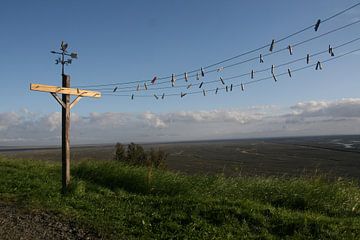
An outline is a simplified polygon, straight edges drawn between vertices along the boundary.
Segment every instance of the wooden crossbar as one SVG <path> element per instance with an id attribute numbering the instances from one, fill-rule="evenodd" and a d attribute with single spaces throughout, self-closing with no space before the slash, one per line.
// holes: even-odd
<path id="1" fill-rule="evenodd" d="M 65 94 L 74 95 L 84 97 L 90 97 L 99 98 L 101 97 L 101 93 L 99 92 L 88 90 L 79 89 L 75 88 L 69 88 L 54 86 L 47 85 L 41 84 L 30 84 L 30 90 L 35 91 L 48 92 L 52 93 Z"/>

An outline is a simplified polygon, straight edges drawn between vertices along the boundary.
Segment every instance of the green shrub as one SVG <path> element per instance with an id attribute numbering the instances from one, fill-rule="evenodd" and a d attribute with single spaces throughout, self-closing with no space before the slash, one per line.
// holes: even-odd
<path id="1" fill-rule="evenodd" d="M 134 143 L 130 143 L 127 147 L 127 149 L 120 143 L 115 144 L 115 152 L 114 159 L 123 163 L 136 166 L 143 166 L 165 169 L 166 167 L 165 161 L 166 161 L 168 154 L 163 151 L 164 150 L 158 149 L 151 148 L 149 152 L 145 152 L 142 146 Z"/>

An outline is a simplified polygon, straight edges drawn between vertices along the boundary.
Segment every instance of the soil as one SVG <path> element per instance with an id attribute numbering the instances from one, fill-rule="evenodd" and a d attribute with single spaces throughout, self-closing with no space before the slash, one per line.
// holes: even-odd
<path id="1" fill-rule="evenodd" d="M 73 221 L 65 219 L 52 213 L 38 211 L 29 211 L 18 207 L 12 204 L 0 202 L 0 239 L 4 240 L 21 239 L 61 239 L 102 239 L 94 232 L 86 230 L 80 227 Z"/>

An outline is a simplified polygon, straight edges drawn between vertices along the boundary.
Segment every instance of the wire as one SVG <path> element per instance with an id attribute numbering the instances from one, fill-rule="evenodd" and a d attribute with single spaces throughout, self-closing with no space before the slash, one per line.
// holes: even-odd
<path id="1" fill-rule="evenodd" d="M 329 62 L 343 57 L 356 52 L 360 51 L 360 48 L 356 48 L 358 49 L 352 50 L 347 52 L 325 60 L 321 62 L 324 63 Z M 260 82 L 271 79 L 273 79 L 273 76 L 269 76 L 271 77 L 266 77 L 259 79 L 249 81 L 241 83 L 244 85 L 248 85 Z M 315 67 L 317 63 L 313 64 L 312 64 L 292 70 L 291 72 L 298 72 L 306 69 Z M 129 95 L 109 94 L 105 93 L 104 96 L 125 97 L 129 97 Z M 198 91 L 186 92 L 187 96 L 188 95 L 202 94 L 203 93 L 202 89 L 201 91 Z M 155 96 L 151 95 L 137 95 L 134 97 L 139 98 L 137 97 L 146 98 L 152 98 Z M 217 88 L 206 90 L 204 91 L 209 92 L 213 92 L 217 90 L 215 89 L 222 90 L 223 90 L 227 87 L 220 87 L 222 88 Z M 173 93 L 169 94 L 165 94 L 166 97 L 170 97 L 175 96 L 179 97 L 181 95 L 178 93 Z M 287 71 L 276 75 L 277 77 L 281 76 L 286 75 L 289 73 Z M 242 84 L 237 84 L 233 85 L 233 88 L 242 86 L 240 85 Z"/>
<path id="2" fill-rule="evenodd" d="M 352 22 L 334 29 L 319 35 L 299 42 L 292 45 L 292 47 L 296 47 L 304 44 L 309 42 L 323 37 L 336 32 L 344 29 L 354 25 L 360 23 L 360 19 L 356 21 Z M 230 68 L 259 59 L 258 56 L 254 57 L 238 62 L 228 65 L 222 67 L 225 69 Z M 262 55 L 265 57 L 270 55 L 279 53 L 284 51 L 288 51 L 288 47 L 285 47 L 269 53 Z M 119 90 L 130 89 L 134 89 L 138 86 L 127 86 L 125 87 L 120 87 L 116 88 Z M 95 86 L 119 86 L 119 84 L 115 83 L 111 84 L 107 84 L 97 85 Z M 110 89 L 98 88 L 94 88 L 92 87 L 96 85 L 91 85 L 86 87 L 91 88 L 94 90 L 108 90 Z M 155 85 L 159 85 L 168 83 L 168 79 L 165 81 L 157 81 L 159 82 Z M 217 69 L 213 69 L 205 72 L 206 74 L 211 73 L 217 71 Z M 189 77 L 194 77 L 197 75 L 189 75 Z M 185 79 L 183 78 L 179 78 L 178 80 Z M 80 87 L 84 87 L 82 86 L 77 86 Z"/>
<path id="3" fill-rule="evenodd" d="M 266 45 L 248 51 L 229 58 L 220 61 L 203 67 L 203 69 L 205 69 L 216 66 L 221 64 L 232 60 L 258 51 L 268 47 L 270 46 L 270 44 L 266 44 Z M 140 83 L 148 81 L 151 81 L 151 79 L 146 79 L 148 80 L 141 80 L 125 82 L 121 82 L 110 84 L 85 85 L 77 86 L 78 87 L 100 87 L 107 86 L 124 85 L 136 83 Z M 317 24 L 313 24 L 311 25 L 291 34 L 280 39 L 274 42 L 278 43 L 285 40 L 297 35 L 305 31 L 310 29 L 316 25 Z M 360 5 L 360 1 L 359 3 L 353 5 L 333 15 L 328 17 L 322 21 L 322 23 L 326 22 Z M 200 71 L 200 67 L 196 69 L 186 72 L 189 73 L 194 73 Z M 171 77 L 172 76 L 167 76 L 165 77 L 159 77 L 156 79 L 160 80 L 167 79 Z M 181 75 L 184 73 L 179 73 L 181 74 L 175 74 L 177 75 Z"/>
<path id="4" fill-rule="evenodd" d="M 183 85 L 178 85 L 173 87 L 171 86 L 163 87 L 149 88 L 145 91 L 156 91 L 160 90 L 171 89 L 184 88 L 188 86 L 187 84 Z M 306 57 L 302 57 L 297 59 L 290 61 L 277 65 L 278 68 L 284 66 L 292 64 L 303 60 L 307 58 Z M 354 39 L 336 46 L 332 48 L 334 49 L 338 49 L 345 46 L 360 40 L 360 37 Z M 250 72 L 246 72 L 241 74 L 229 77 L 223 78 L 224 81 L 243 77 L 248 76 L 249 76 Z M 326 50 L 315 53 L 311 55 L 308 56 L 312 57 L 317 56 L 321 54 L 328 53 L 328 47 Z M 255 73 L 259 73 L 267 71 L 268 71 L 272 68 L 266 68 L 258 70 L 253 69 Z M 203 85 L 207 85 L 213 83 L 219 82 L 218 78 L 217 80 L 207 81 L 203 83 Z M 116 92 L 121 93 L 125 93 L 134 92 L 133 88 L 132 90 L 119 90 Z M 109 91 L 113 92 L 113 88 L 105 88 L 101 89 L 97 89 L 95 90 Z M 199 83 L 195 83 L 191 85 L 194 86 L 198 86 L 201 84 Z"/>

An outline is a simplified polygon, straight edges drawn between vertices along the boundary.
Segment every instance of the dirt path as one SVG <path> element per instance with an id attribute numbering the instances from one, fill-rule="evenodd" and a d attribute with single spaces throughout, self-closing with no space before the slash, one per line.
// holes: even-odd
<path id="1" fill-rule="evenodd" d="M 72 221 L 60 220 L 60 217 L 50 213 L 19 210 L 16 206 L 9 204 L 0 202 L 0 239 L 4 240 L 11 239 L 83 239 L 102 239 L 93 233 L 80 228 Z"/>

